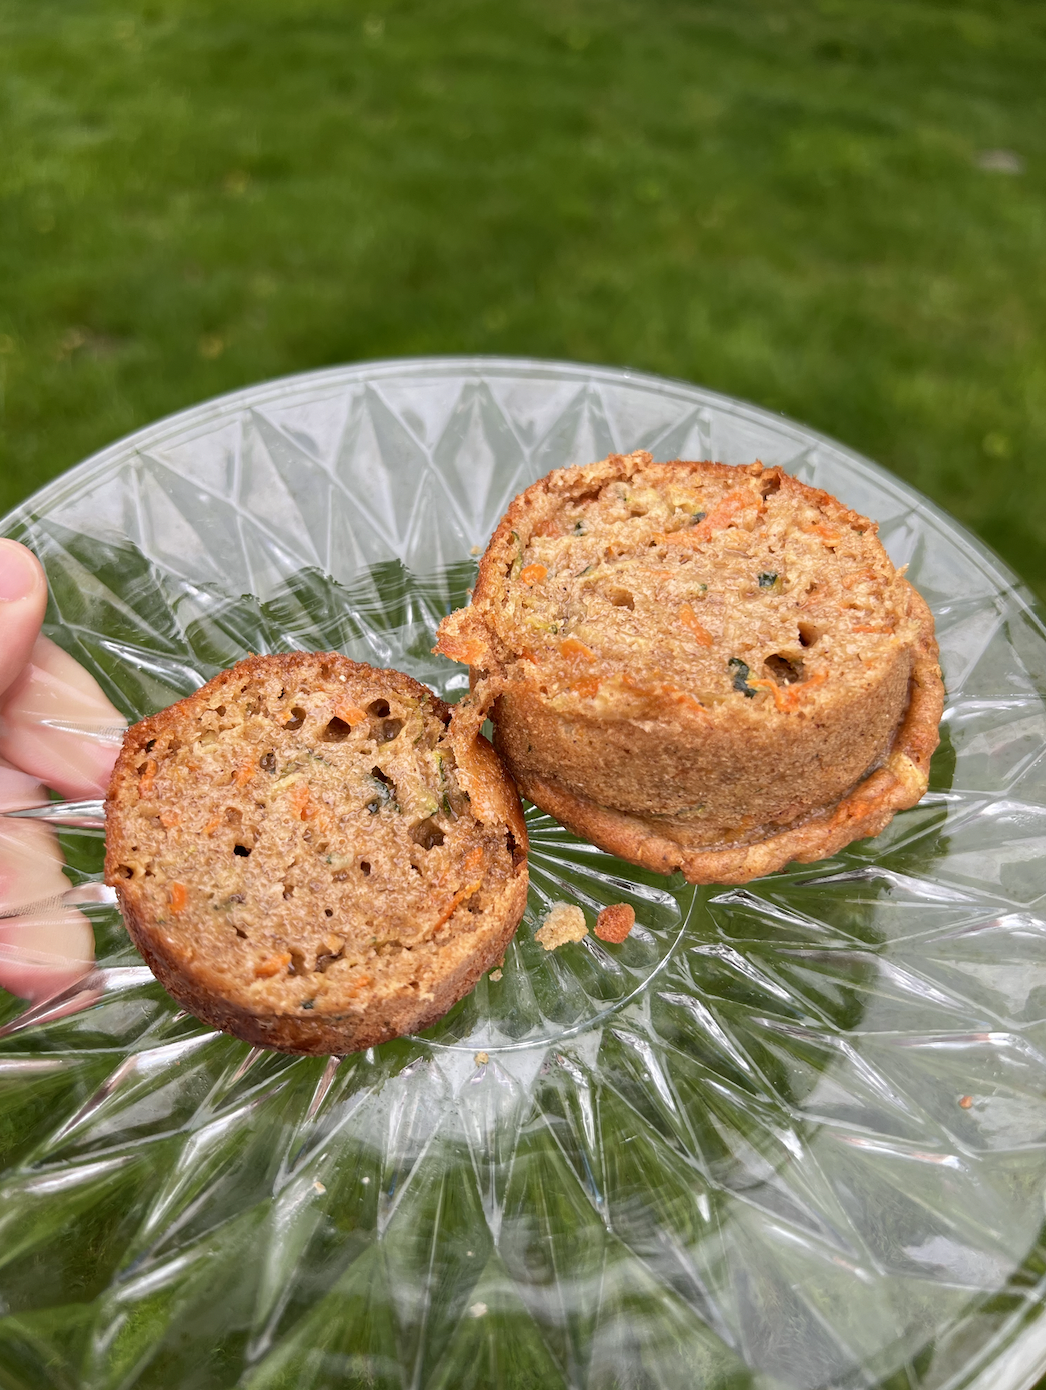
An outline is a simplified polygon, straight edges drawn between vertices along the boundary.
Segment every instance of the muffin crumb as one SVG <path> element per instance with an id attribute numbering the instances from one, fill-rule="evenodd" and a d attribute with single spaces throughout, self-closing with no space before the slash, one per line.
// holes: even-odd
<path id="1" fill-rule="evenodd" d="M 546 951 L 552 951 L 565 944 L 582 940 L 588 933 L 583 912 L 578 906 L 561 902 L 553 904 L 542 925 L 535 933 L 535 938 Z"/>
<path id="2" fill-rule="evenodd" d="M 635 911 L 631 906 L 624 904 L 615 904 L 604 908 L 598 915 L 595 927 L 595 935 L 603 941 L 619 944 L 626 939 L 635 923 Z"/>

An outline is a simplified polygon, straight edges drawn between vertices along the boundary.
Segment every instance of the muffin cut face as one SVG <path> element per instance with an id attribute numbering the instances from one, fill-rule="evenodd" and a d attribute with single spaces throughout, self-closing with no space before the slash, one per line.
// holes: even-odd
<path id="1" fill-rule="evenodd" d="M 438 649 L 473 666 L 477 700 L 492 707 L 498 746 L 525 794 L 591 839 L 642 863 L 665 868 L 676 842 L 687 877 L 724 871 L 710 853 L 766 841 L 837 802 L 897 752 L 914 764 L 897 774 L 909 798 L 934 745 L 942 697 L 929 611 L 885 555 L 872 522 L 775 469 L 683 462 L 657 464 L 643 452 L 552 473 L 515 499 L 483 558 L 472 606 L 446 619 Z M 894 749 L 910 708 L 919 718 Z"/>
<path id="2" fill-rule="evenodd" d="M 107 804 L 107 880 L 116 887 L 131 935 L 170 992 L 198 1015 L 252 1041 L 301 1052 L 346 1052 L 428 1025 L 471 988 L 481 971 L 500 959 L 522 913 L 526 892 L 526 837 L 517 796 L 487 741 L 458 737 L 450 709 L 410 677 L 362 666 L 336 655 L 296 653 L 245 660 L 191 697 L 130 729 L 114 773 Z"/>

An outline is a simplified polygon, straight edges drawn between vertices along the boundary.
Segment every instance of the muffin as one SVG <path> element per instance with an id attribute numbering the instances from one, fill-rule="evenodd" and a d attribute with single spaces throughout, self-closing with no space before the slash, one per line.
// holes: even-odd
<path id="1" fill-rule="evenodd" d="M 451 709 L 408 675 L 372 669 L 336 654 L 292 653 L 248 658 L 178 703 L 130 728 L 114 770 L 106 804 L 106 881 L 115 888 L 132 939 L 160 982 L 189 1012 L 252 1043 L 300 1054 L 342 1054 L 430 1026 L 473 987 L 481 973 L 499 963 L 526 906 L 527 840 L 518 796 L 488 741 L 456 725 Z"/>
<path id="2" fill-rule="evenodd" d="M 890 562 L 872 522 L 775 468 L 678 461 L 658 464 L 644 451 L 550 473 L 514 499 L 483 556 L 471 605 L 441 623 L 437 650 L 472 667 L 473 720 L 491 714 L 496 746 L 523 793 L 576 833 L 633 862 L 666 873 L 679 870 L 693 883 L 741 883 L 795 861 L 810 862 L 882 830 L 897 810 L 914 805 L 924 793 L 944 700 L 931 615 L 924 601 Z"/>

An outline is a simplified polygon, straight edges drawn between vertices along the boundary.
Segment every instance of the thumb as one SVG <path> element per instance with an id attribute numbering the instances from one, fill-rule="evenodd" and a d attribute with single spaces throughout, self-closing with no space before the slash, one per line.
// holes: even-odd
<path id="1" fill-rule="evenodd" d="M 28 661 L 42 624 L 47 602 L 47 582 L 42 566 L 29 550 L 13 540 L 0 537 L 0 695 L 4 692 L 21 672 Z"/>

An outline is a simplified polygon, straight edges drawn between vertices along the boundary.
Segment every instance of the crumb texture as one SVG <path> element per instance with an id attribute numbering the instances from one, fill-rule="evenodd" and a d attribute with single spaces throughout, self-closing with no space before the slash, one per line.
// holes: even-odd
<path id="1" fill-rule="evenodd" d="M 551 908 L 541 926 L 535 933 L 535 938 L 546 951 L 552 951 L 567 943 L 580 941 L 588 934 L 584 914 L 580 907 L 562 902 L 556 902 Z"/>
<path id="2" fill-rule="evenodd" d="M 595 927 L 595 936 L 604 941 L 619 944 L 627 938 L 635 923 L 635 910 L 628 904 L 616 904 L 602 909 L 598 915 Z"/>
<path id="3" fill-rule="evenodd" d="M 244 1036 L 301 1051 L 344 1051 L 424 1026 L 456 1001 L 501 954 L 523 911 L 526 841 L 518 799 L 488 745 L 484 757 L 457 739 L 450 709 L 406 675 L 364 667 L 334 654 L 294 654 L 250 659 L 220 676 L 193 696 L 130 730 L 115 771 L 107 805 L 107 878 L 116 888 L 132 935 L 169 989 L 197 1013 Z"/>

